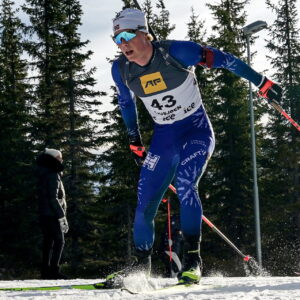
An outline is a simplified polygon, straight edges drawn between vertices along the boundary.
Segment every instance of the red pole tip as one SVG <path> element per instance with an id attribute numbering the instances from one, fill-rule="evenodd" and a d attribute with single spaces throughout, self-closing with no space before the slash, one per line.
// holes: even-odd
<path id="1" fill-rule="evenodd" d="M 244 257 L 244 261 L 248 261 L 252 258 L 248 255 Z"/>

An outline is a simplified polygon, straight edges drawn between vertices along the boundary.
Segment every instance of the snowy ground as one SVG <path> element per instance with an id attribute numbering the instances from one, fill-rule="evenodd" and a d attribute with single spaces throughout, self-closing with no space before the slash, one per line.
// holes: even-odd
<path id="1" fill-rule="evenodd" d="M 207 277 L 202 279 L 201 284 L 195 288 L 181 288 L 158 291 L 153 291 L 152 287 L 159 288 L 176 281 L 173 279 L 151 279 L 148 281 L 140 275 L 139 277 L 131 279 L 127 283 L 128 287 L 133 288 L 141 293 L 137 295 L 132 295 L 125 291 L 115 290 L 86 290 L 88 291 L 66 289 L 58 291 L 24 291 L 20 292 L 12 291 L 0 291 L 0 300 L 78 300 L 106 300 L 125 299 L 148 300 L 157 299 L 180 300 L 188 299 L 189 300 L 210 300 L 208 299 L 218 300 L 222 299 L 229 300 L 245 299 L 266 300 L 300 300 L 300 277 Z M 54 281 L 27 280 L 25 281 L 0 281 L 0 288 L 16 287 L 45 286 L 77 284 L 95 282 L 95 280 L 77 279 L 78 280 Z"/>

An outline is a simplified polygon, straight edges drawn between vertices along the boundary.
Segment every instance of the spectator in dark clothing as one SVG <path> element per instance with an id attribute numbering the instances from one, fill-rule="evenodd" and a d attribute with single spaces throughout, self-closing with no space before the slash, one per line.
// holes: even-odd
<path id="1" fill-rule="evenodd" d="M 37 185 L 39 204 L 39 213 L 41 230 L 43 235 L 42 257 L 41 278 L 44 279 L 67 279 L 59 270 L 59 267 L 61 256 L 65 243 L 64 234 L 67 233 L 69 228 L 66 216 L 66 211 L 67 207 L 65 197 L 65 193 L 63 183 L 61 177 L 63 169 L 62 158 L 61 152 L 55 149 L 47 149 L 37 157 L 37 176 L 38 178 Z"/>

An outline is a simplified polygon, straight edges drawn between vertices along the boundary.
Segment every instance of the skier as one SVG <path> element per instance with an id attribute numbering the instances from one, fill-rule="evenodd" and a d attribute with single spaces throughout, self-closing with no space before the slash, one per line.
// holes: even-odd
<path id="1" fill-rule="evenodd" d="M 39 155 L 37 159 L 37 176 L 38 180 L 37 185 L 39 204 L 39 208 L 40 224 L 43 236 L 41 278 L 44 279 L 66 279 L 66 276 L 59 271 L 59 265 L 65 241 L 64 238 L 64 234 L 68 232 L 69 228 L 66 216 L 66 211 L 67 207 L 65 197 L 65 193 L 63 183 L 61 179 L 61 173 L 63 169 L 62 158 L 62 154 L 59 150 L 46 148 L 44 152 Z"/>
<path id="2" fill-rule="evenodd" d="M 193 68 L 199 64 L 208 68 L 224 68 L 250 81 L 258 87 L 262 95 L 270 101 L 281 99 L 281 87 L 264 76 L 260 75 L 249 66 L 233 55 L 211 47 L 205 47 L 194 42 L 171 40 L 153 42 L 153 38 L 149 33 L 145 16 L 143 12 L 137 9 L 127 8 L 118 13 L 113 22 L 113 40 L 123 54 L 112 63 L 112 74 L 118 93 L 118 101 L 122 116 L 128 131 L 130 149 L 137 164 L 142 166 L 140 176 L 137 195 L 138 199 L 134 222 L 134 242 L 136 251 L 137 263 L 133 266 L 133 270 L 140 268 L 150 272 L 152 247 L 154 242 L 154 219 L 160 202 L 170 183 L 174 179 L 180 203 L 180 220 L 184 241 L 183 265 L 178 277 L 180 283 L 198 283 L 201 277 L 202 264 L 200 254 L 201 224 L 202 208 L 197 189 L 199 181 L 214 150 L 215 140 L 213 129 L 205 110 L 198 87 Z M 139 130 L 136 111 L 135 96 L 140 97 L 155 123 L 150 147 L 147 154 L 143 145 Z"/>

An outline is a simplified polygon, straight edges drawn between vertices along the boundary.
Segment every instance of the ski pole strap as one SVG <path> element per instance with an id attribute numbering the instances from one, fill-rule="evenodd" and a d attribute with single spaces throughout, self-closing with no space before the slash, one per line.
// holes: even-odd
<path id="1" fill-rule="evenodd" d="M 138 156 L 141 157 L 143 157 L 143 153 L 145 152 L 145 147 L 141 146 L 130 145 L 130 150 Z"/>

